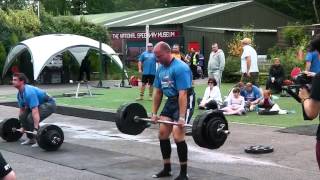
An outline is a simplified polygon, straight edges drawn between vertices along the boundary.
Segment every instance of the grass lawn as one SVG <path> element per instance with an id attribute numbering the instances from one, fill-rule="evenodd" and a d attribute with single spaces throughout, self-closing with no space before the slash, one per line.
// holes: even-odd
<path id="1" fill-rule="evenodd" d="M 295 113 L 285 115 L 263 116 L 259 115 L 255 112 L 250 112 L 243 116 L 229 116 L 226 118 L 230 121 L 235 122 L 266 125 L 282 127 L 290 127 L 300 125 L 317 124 L 319 120 L 311 121 L 303 121 L 301 109 L 301 105 L 296 102 L 293 98 L 287 97 L 280 97 L 276 101 L 282 109 L 291 110 L 295 111 Z M 103 95 L 97 95 L 93 97 L 84 97 L 76 99 L 63 97 L 64 98 L 57 98 L 57 103 L 61 105 L 76 106 L 81 106 L 102 108 L 109 109 L 116 109 L 122 104 L 128 102 L 136 102 L 135 99 L 139 94 L 139 89 L 135 88 L 113 88 L 109 89 L 96 89 L 92 92 Z M 197 85 L 195 88 L 198 97 L 202 96 L 207 85 Z M 221 89 L 223 96 L 227 95 L 228 91 L 232 88 L 232 84 L 223 84 Z M 150 113 L 151 107 L 151 101 L 146 100 L 137 102 L 141 103 Z M 202 111 L 196 108 L 194 116 Z"/>
<path id="2" fill-rule="evenodd" d="M 68 97 L 62 97 L 56 98 L 58 104 L 61 105 L 75 106 L 96 108 L 109 109 L 116 109 L 122 104 L 128 102 L 138 102 L 134 99 L 139 96 L 139 88 L 112 88 L 110 89 L 93 89 L 93 93 L 100 94 L 92 97 L 87 96 L 83 97 L 77 99 Z M 228 116 L 227 119 L 232 122 L 247 123 L 253 124 L 257 124 L 281 127 L 289 127 L 301 125 L 316 124 L 318 123 L 318 120 L 310 121 L 304 121 L 302 115 L 301 109 L 301 105 L 292 98 L 288 97 L 279 97 L 279 99 L 274 101 L 279 104 L 281 108 L 286 110 L 295 111 L 295 113 L 291 114 L 284 115 L 264 116 L 259 115 L 255 112 L 250 112 L 243 116 Z M 207 85 L 198 85 L 195 88 L 197 98 L 202 96 Z M 223 96 L 227 95 L 233 84 L 222 84 L 221 91 Z M 145 100 L 143 101 L 137 101 L 140 103 L 146 108 L 149 113 L 151 110 L 151 101 Z M 7 96 L 1 96 L 1 99 L 6 100 L 15 101 L 16 95 L 9 95 Z M 61 95 L 63 92 L 56 91 L 58 92 L 52 92 L 51 95 Z M 201 110 L 198 110 L 196 106 L 194 117 L 199 113 L 201 113 Z M 146 90 L 146 95 L 148 92 Z"/>

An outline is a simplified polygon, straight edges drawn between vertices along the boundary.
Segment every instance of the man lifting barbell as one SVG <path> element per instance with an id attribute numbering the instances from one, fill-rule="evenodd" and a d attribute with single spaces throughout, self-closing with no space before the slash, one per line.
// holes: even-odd
<path id="1" fill-rule="evenodd" d="M 32 145 L 32 147 L 37 147 L 36 139 L 34 134 L 37 134 L 39 127 L 39 123 L 49 116 L 55 111 L 56 107 L 55 100 L 51 97 L 43 90 L 31 85 L 26 84 L 28 80 L 26 76 L 22 73 L 16 73 L 13 75 L 12 82 L 13 86 L 18 89 L 17 97 L 18 103 L 20 110 L 19 115 L 19 119 L 22 127 L 20 129 L 23 134 L 25 130 L 26 131 L 31 131 L 35 133 L 27 133 L 28 139 L 20 144 L 24 145 Z"/>
<path id="2" fill-rule="evenodd" d="M 192 74 L 189 67 L 185 63 L 180 60 L 173 58 L 171 54 L 171 48 L 166 42 L 158 42 L 154 48 L 154 52 L 161 65 L 157 71 L 154 84 L 155 90 L 153 97 L 152 115 L 151 119 L 156 123 L 158 119 L 168 121 L 177 121 L 180 126 L 174 126 L 162 123 L 160 124 L 159 135 L 160 147 L 163 159 L 164 169 L 152 177 L 157 178 L 171 176 L 171 164 L 170 160 L 171 150 L 171 144 L 169 138 L 172 131 L 174 139 L 177 146 L 177 150 L 180 163 L 180 173 L 176 180 L 184 179 L 188 179 L 187 172 L 187 159 L 188 149 L 185 140 L 185 132 L 184 125 L 188 119 L 187 108 L 188 105 L 193 103 L 187 101 L 191 100 L 187 97 L 195 95 L 192 88 Z M 157 114 L 162 98 L 163 94 L 169 98 L 167 100 L 159 118 Z"/>

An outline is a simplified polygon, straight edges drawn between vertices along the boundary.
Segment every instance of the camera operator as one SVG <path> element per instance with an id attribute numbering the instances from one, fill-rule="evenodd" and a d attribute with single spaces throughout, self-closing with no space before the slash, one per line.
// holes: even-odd
<path id="1" fill-rule="evenodd" d="M 319 116 L 320 110 L 320 73 L 315 74 L 311 74 L 309 73 L 306 75 L 313 76 L 311 91 L 310 91 L 306 88 L 300 88 L 299 93 L 299 97 L 300 97 L 303 109 L 303 113 L 305 121 L 306 120 L 312 120 Z M 317 133 L 316 154 L 318 165 L 320 170 L 320 124 L 318 127 Z M 315 50 L 319 52 L 320 52 L 320 38 L 319 36 L 312 41 L 311 42 L 311 47 Z"/>

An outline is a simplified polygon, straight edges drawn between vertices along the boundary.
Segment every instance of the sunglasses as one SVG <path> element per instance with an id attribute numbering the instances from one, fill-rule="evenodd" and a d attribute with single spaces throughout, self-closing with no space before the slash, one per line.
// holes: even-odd
<path id="1" fill-rule="evenodd" d="M 213 82 L 208 82 L 208 84 L 213 84 Z"/>

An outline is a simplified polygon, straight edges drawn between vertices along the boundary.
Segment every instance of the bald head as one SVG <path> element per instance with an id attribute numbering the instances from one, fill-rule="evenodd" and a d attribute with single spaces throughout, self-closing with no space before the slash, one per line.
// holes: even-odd
<path id="1" fill-rule="evenodd" d="M 154 52 L 157 58 L 160 63 L 166 66 L 167 65 L 169 65 L 172 59 L 171 50 L 170 45 L 165 42 L 161 41 L 156 44 L 154 48 Z"/>
<path id="2" fill-rule="evenodd" d="M 171 50 L 170 45 L 165 42 L 161 41 L 157 43 L 154 48 L 154 51 L 158 50 L 158 49 L 162 51 L 171 52 Z"/>

